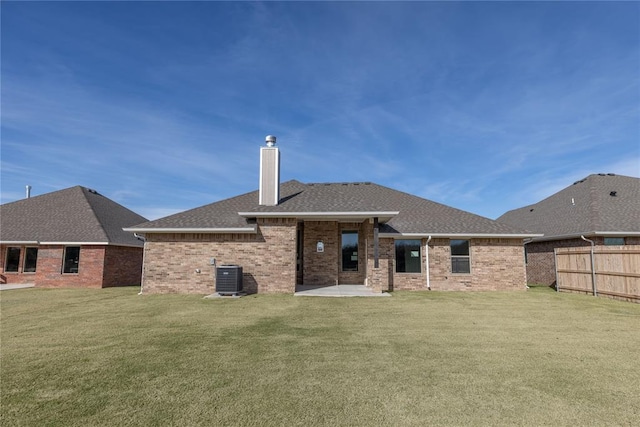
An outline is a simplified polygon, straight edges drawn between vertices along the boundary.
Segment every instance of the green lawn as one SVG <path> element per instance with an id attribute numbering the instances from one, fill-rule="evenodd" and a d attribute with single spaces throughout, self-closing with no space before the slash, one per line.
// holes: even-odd
<path id="1" fill-rule="evenodd" d="M 359 425 L 363 426 L 434 425 L 640 425 L 640 305 L 539 289 L 513 293 L 395 292 L 392 298 L 318 298 L 270 295 L 218 300 L 182 295 L 138 296 L 136 288 L 96 290 L 14 290 L 1 292 L 1 422 L 2 426 L 187 425 L 225 426 L 230 425 Z"/>

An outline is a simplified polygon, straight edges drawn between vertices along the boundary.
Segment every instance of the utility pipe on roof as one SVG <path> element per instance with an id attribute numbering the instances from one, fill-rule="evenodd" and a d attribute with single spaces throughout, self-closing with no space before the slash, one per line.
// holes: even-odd
<path id="1" fill-rule="evenodd" d="M 593 295 L 597 297 L 596 278 L 595 272 L 594 253 L 594 249 L 595 243 L 591 240 L 584 237 L 584 235 L 580 235 L 581 239 L 590 243 L 591 245 L 590 255 L 591 269 L 592 281 Z"/>
<path id="2" fill-rule="evenodd" d="M 425 256 L 426 260 L 425 261 L 426 269 L 427 289 L 431 290 L 430 284 L 430 280 L 429 259 L 429 242 L 431 241 L 432 237 L 430 234 L 426 242 L 426 249 Z"/>

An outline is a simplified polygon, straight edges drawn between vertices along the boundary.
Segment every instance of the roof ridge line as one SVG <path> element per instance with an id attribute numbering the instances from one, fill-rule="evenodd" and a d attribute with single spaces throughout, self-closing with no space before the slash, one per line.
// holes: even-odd
<path id="1" fill-rule="evenodd" d="M 95 209 L 93 205 L 87 196 L 87 192 L 95 192 L 96 195 L 100 195 L 96 190 L 90 189 L 87 187 L 81 186 L 79 185 L 84 199 L 90 207 L 91 213 L 96 220 L 106 239 L 110 243 L 111 239 L 108 233 L 97 214 Z"/>

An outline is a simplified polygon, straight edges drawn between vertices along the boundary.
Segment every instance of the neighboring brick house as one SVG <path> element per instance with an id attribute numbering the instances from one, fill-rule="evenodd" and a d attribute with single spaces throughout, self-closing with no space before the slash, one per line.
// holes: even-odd
<path id="1" fill-rule="evenodd" d="M 515 225 L 543 235 L 525 242 L 527 279 L 527 283 L 555 286 L 555 267 L 554 248 L 590 246 L 590 242 L 583 240 L 581 236 L 593 241 L 595 245 L 640 245 L 640 178 L 608 174 L 593 174 L 535 204 L 512 210 L 499 217 L 498 221 L 508 224 Z"/>
<path id="2" fill-rule="evenodd" d="M 379 292 L 395 290 L 525 290 L 523 239 L 535 236 L 518 228 L 372 183 L 304 184 L 294 180 L 280 184 L 280 156 L 273 137 L 267 137 L 268 146 L 261 149 L 259 190 L 125 229 L 146 236 L 142 293 L 215 293 L 215 266 L 232 264 L 243 266 L 245 292 L 294 293 L 297 284 L 312 285 L 360 284 Z"/>
<path id="3" fill-rule="evenodd" d="M 132 234 L 121 229 L 147 220 L 143 217 L 92 190 L 78 186 L 70 188 L 5 204 L 0 206 L 0 282 L 11 284 L 33 284 L 38 287 L 87 287 L 96 288 L 131 285 L 139 285 L 141 281 L 143 250 L 143 242 Z"/>

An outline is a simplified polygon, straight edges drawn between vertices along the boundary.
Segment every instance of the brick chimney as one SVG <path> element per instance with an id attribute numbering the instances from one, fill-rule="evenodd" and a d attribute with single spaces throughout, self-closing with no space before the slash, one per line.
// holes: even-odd
<path id="1" fill-rule="evenodd" d="M 261 147 L 260 154 L 260 171 L 259 194 L 259 204 L 265 206 L 277 206 L 279 201 L 280 171 L 280 154 L 278 148 L 275 147 L 276 137 L 269 134 L 266 138 L 266 147 Z"/>

